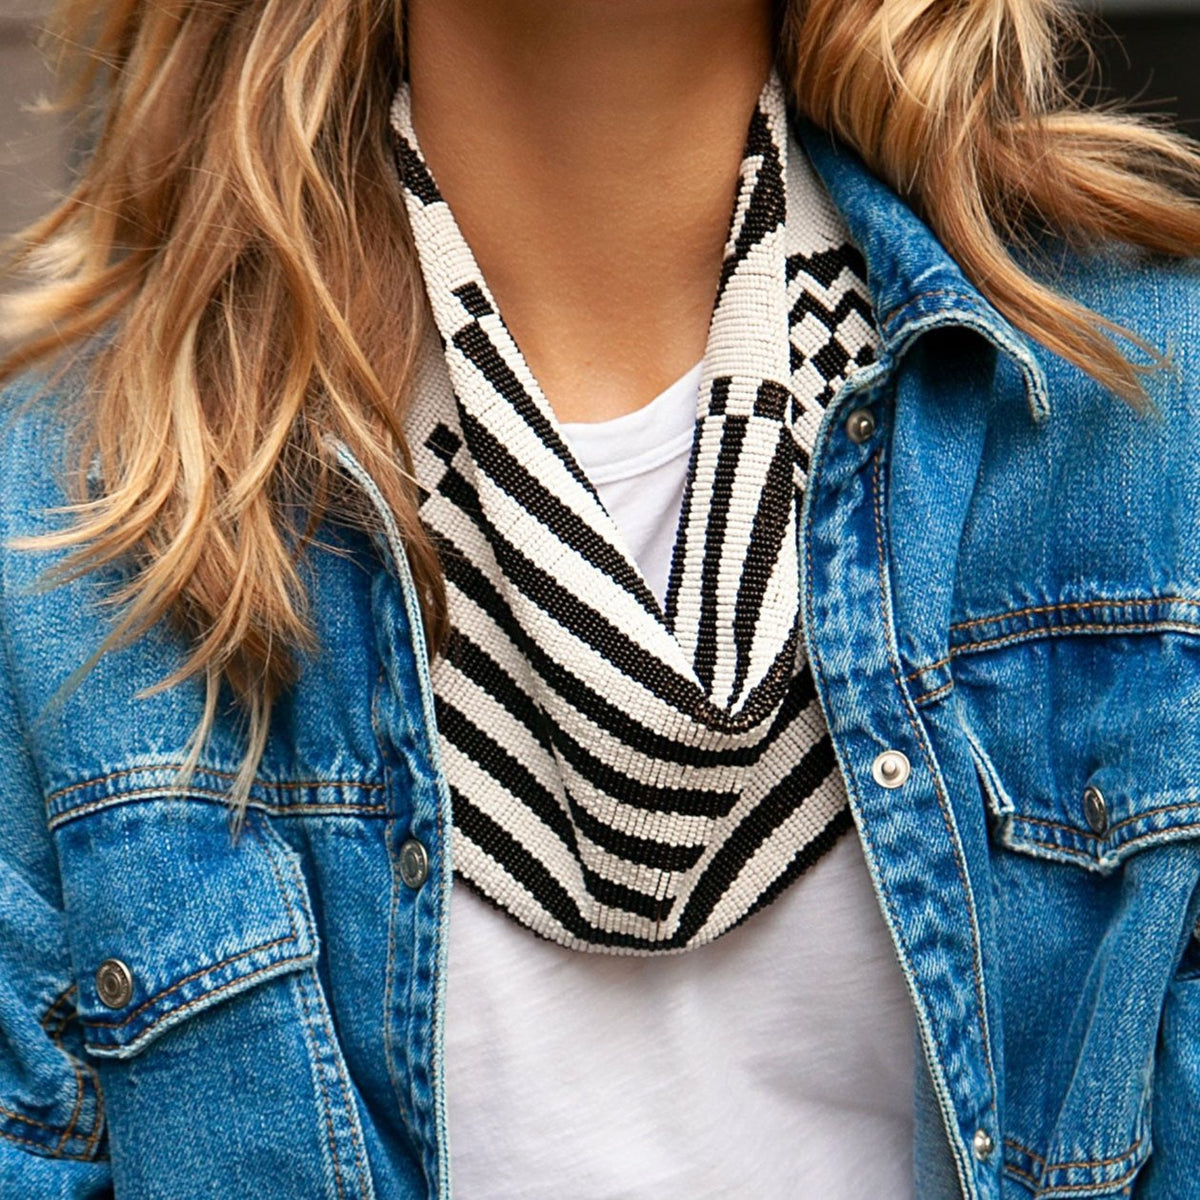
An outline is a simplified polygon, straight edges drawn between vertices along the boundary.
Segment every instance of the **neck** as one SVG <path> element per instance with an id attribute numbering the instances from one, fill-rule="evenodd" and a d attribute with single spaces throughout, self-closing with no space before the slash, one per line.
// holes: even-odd
<path id="1" fill-rule="evenodd" d="M 408 0 L 408 63 L 414 123 L 421 147 L 517 342 L 561 421 L 600 421 L 638 408 L 698 362 L 704 350 L 749 118 L 771 67 L 771 0 Z"/>

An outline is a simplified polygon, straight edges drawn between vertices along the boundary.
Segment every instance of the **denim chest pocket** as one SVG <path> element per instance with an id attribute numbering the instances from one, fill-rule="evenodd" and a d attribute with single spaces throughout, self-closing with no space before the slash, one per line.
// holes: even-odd
<path id="1" fill-rule="evenodd" d="M 1021 853 L 1059 861 L 1102 874 L 1114 873 L 1130 856 L 1158 845 L 1200 838 L 1200 634 L 1105 636 L 1032 642 L 960 661 L 955 672 L 957 697 L 998 842 Z"/>
<path id="2" fill-rule="evenodd" d="M 236 841 L 230 835 L 228 807 L 221 801 L 178 795 L 166 798 L 113 800 L 55 826 L 83 1043 L 99 1074 L 107 1113 L 117 1192 L 134 1198 L 241 1194 L 239 1179 L 258 1196 L 369 1197 L 373 1192 L 357 1108 L 317 970 L 318 935 L 300 858 L 261 812 L 251 809 Z"/>
<path id="3" fill-rule="evenodd" d="M 176 1024 L 279 975 L 316 963 L 317 941 L 311 909 L 295 855 L 260 816 L 252 812 L 235 845 L 223 806 L 180 798 L 174 801 L 117 803 L 95 814 L 65 823 L 57 831 L 73 960 L 78 982 L 77 1008 L 91 1054 L 129 1058 Z"/>
<path id="4" fill-rule="evenodd" d="M 1177 1055 L 1162 1018 L 1170 995 L 1181 986 L 1192 988 L 1200 865 L 1200 636 L 1173 632 L 1037 638 L 962 657 L 955 663 L 954 702 L 976 769 L 993 848 L 988 866 L 995 926 L 990 985 L 1001 995 L 1006 1071 L 1004 1171 L 1014 1196 L 1061 1197 L 1137 1195 L 1156 1170 L 1155 1090 L 1165 1056 Z"/>

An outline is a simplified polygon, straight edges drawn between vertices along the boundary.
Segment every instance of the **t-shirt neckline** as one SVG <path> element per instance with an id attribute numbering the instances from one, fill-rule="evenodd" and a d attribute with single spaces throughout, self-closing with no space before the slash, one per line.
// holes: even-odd
<path id="1" fill-rule="evenodd" d="M 698 412 L 703 364 L 702 360 L 647 403 L 631 412 L 604 421 L 559 423 L 559 428 L 579 464 L 594 484 L 604 484 L 632 478 L 650 471 L 689 451 L 692 444 Z"/>

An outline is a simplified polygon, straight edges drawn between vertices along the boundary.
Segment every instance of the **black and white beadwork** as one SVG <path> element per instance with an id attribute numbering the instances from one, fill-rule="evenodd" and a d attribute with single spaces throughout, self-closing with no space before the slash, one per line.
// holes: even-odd
<path id="1" fill-rule="evenodd" d="M 771 901 L 852 827 L 845 793 L 803 650 L 799 604 L 798 516 L 810 451 L 824 407 L 848 373 L 874 359 L 878 343 L 859 256 L 802 150 L 790 138 L 783 89 L 774 77 L 762 94 L 751 124 L 706 353 L 695 437 L 665 605 L 661 611 L 606 510 L 562 438 L 555 417 L 502 319 L 481 273 L 416 146 L 405 87 L 393 109 L 398 166 L 441 346 L 426 355 L 409 428 L 425 523 L 441 545 L 454 633 L 433 674 L 443 764 L 453 797 L 453 865 L 460 876 L 530 930 L 573 949 L 620 953 L 675 952 L 707 943 Z"/>

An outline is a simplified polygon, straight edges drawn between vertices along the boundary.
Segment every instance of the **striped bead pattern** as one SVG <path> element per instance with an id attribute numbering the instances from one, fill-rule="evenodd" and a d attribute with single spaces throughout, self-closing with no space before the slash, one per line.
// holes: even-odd
<path id="1" fill-rule="evenodd" d="M 392 107 L 398 169 L 437 331 L 422 361 L 408 432 L 422 494 L 421 517 L 442 550 L 453 634 L 433 673 L 439 739 L 452 800 L 455 873 L 528 929 L 572 949 L 614 953 L 676 953 L 709 942 L 773 900 L 852 827 L 846 797 L 803 648 L 799 599 L 799 512 L 811 449 L 824 409 L 848 374 L 874 360 L 879 344 L 860 257 L 807 158 L 790 135 L 783 86 L 772 77 L 752 117 L 706 351 L 695 435 L 665 604 L 660 609 L 609 514 L 567 446 L 551 408 L 502 319 L 483 277 L 418 148 L 405 87 Z"/>

